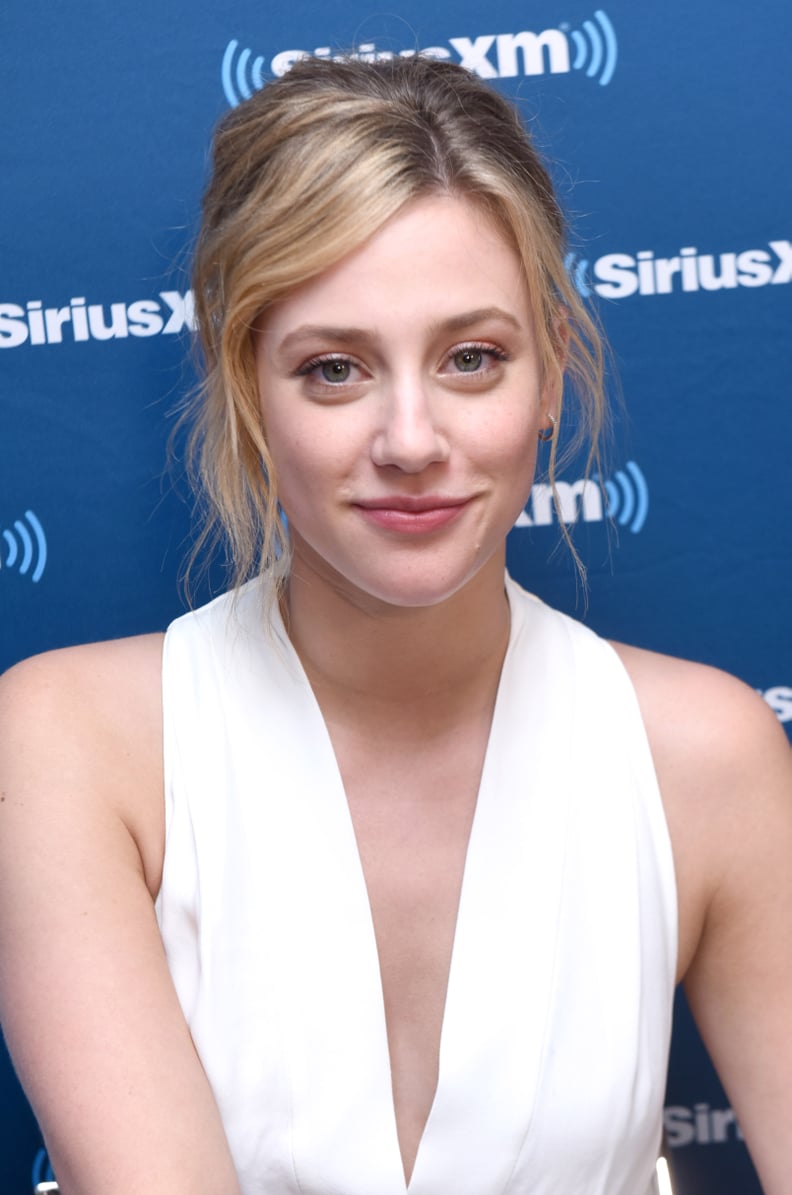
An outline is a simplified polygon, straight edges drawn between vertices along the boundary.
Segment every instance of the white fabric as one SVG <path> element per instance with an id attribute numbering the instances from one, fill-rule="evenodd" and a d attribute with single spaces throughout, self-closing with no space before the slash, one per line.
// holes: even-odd
<path id="1" fill-rule="evenodd" d="M 676 956 L 676 892 L 668 834 L 636 696 L 615 652 L 589 631 L 508 582 L 512 623 L 466 861 L 442 1033 L 438 1087 L 409 1186 L 409 1195 L 639 1195 L 651 1188 L 660 1134 Z M 157 911 L 175 984 L 200 1057 L 213 1086 L 245 1195 L 406 1195 L 394 1118 L 383 1002 L 373 925 L 349 811 L 328 733 L 311 688 L 280 623 L 267 630 L 260 585 L 252 584 L 233 605 L 227 596 L 174 622 L 167 634 L 164 667 L 167 834 L 164 875 Z"/>

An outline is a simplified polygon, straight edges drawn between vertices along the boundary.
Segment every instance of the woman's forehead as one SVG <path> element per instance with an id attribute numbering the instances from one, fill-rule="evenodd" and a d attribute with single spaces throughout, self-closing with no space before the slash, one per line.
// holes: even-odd
<path id="1" fill-rule="evenodd" d="M 263 325 L 280 327 L 314 309 L 323 312 L 322 318 L 338 324 L 340 315 L 365 319 L 374 306 L 398 308 L 407 305 L 439 315 L 490 308 L 524 306 L 527 297 L 520 257 L 492 219 L 474 203 L 461 197 L 430 195 L 407 203 L 364 243 L 323 272 L 287 293 L 268 310 Z"/>

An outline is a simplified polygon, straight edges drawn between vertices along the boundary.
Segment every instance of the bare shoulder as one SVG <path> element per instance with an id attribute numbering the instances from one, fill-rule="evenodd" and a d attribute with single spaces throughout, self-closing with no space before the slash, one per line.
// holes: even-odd
<path id="1" fill-rule="evenodd" d="M 718 670 L 614 644 L 634 684 L 654 759 L 672 842 L 679 900 L 680 957 L 679 970 L 694 1017 L 734 1106 L 767 1195 L 787 1191 L 792 1152 L 788 1130 L 792 1117 L 792 1036 L 789 1032 L 789 1012 L 792 1002 L 792 755 L 785 735 L 771 710 L 753 690 Z"/>
<path id="2" fill-rule="evenodd" d="M 786 736 L 772 711 L 758 694 L 743 682 L 719 669 L 620 644 L 613 643 L 635 688 L 669 815 L 674 815 L 676 802 L 683 801 L 689 816 L 692 804 L 704 805 L 708 814 L 739 814 L 739 807 L 750 801 L 750 816 L 755 819 L 762 807 L 777 805 L 784 811 L 789 804 L 792 757 Z"/>
<path id="3" fill-rule="evenodd" d="M 161 866 L 162 786 L 161 634 L 152 634 L 51 651 L 20 662 L 0 678 L 0 799 L 35 819 L 50 816 L 46 810 L 50 803 L 79 802 L 84 810 L 94 801 L 108 807 L 121 818 L 139 849 L 150 888 L 157 883 Z"/>
<path id="4" fill-rule="evenodd" d="M 792 847 L 792 753 L 780 724 L 762 698 L 745 684 L 718 669 L 619 644 L 614 644 L 635 688 L 651 747 L 672 840 L 680 895 L 681 967 L 683 973 L 694 957 L 706 917 L 710 915 L 715 892 L 722 902 L 731 891 L 737 896 L 741 882 L 754 885 L 757 873 L 768 867 L 784 841 Z"/>
<path id="5" fill-rule="evenodd" d="M 669 765 L 678 762 L 694 762 L 717 769 L 725 764 L 765 757 L 768 750 L 772 759 L 788 764 L 788 743 L 773 712 L 756 692 L 735 677 L 716 668 L 618 643 L 612 643 L 633 682 L 654 751 Z M 692 752 L 693 760 L 687 760 L 687 752 Z"/>

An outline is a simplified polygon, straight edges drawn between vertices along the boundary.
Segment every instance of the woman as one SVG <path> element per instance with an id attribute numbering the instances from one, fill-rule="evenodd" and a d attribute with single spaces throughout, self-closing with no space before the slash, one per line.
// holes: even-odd
<path id="1" fill-rule="evenodd" d="M 37 657 L 8 674 L 2 685 L 2 1012 L 7 1041 L 44 1131 L 63 1195 L 123 1192 L 404 1194 L 636 1195 L 648 1190 L 657 1154 L 674 979 L 684 979 L 693 1010 L 731 1095 L 767 1192 L 786 1191 L 791 1161 L 792 825 L 789 752 L 773 716 L 752 692 L 717 672 L 604 641 L 504 581 L 505 537 L 528 498 L 539 440 L 549 440 L 552 470 L 562 423 L 562 373 L 578 386 L 576 421 L 597 433 L 602 411 L 595 334 L 563 270 L 563 224 L 546 175 L 509 105 L 461 69 L 416 58 L 381 64 L 304 62 L 226 118 L 218 133 L 194 280 L 207 373 L 196 433 L 204 487 L 235 561 L 236 591 L 154 635 Z"/>

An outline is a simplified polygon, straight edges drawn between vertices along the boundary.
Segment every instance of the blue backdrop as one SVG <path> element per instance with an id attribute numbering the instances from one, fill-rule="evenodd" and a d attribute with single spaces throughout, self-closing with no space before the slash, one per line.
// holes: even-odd
<path id="1" fill-rule="evenodd" d="M 787 531 L 792 406 L 789 402 L 792 235 L 788 122 L 792 99 L 788 49 L 792 20 L 786 0 L 765 0 L 759 17 L 734 0 L 639 5 L 633 0 L 552 0 L 436 3 L 394 0 L 385 17 L 360 0 L 338 4 L 235 1 L 198 10 L 183 0 L 118 7 L 87 0 L 78 5 L 11 0 L 0 16 L 5 112 L 0 230 L 4 258 L 0 294 L 0 667 L 51 646 L 163 628 L 182 607 L 177 579 L 191 517 L 179 475 L 163 471 L 170 410 L 190 384 L 187 249 L 193 235 L 210 131 L 218 115 L 304 52 L 402 53 L 421 48 L 475 70 L 513 98 L 553 159 L 555 176 L 574 228 L 568 266 L 579 288 L 599 313 L 613 346 L 628 414 L 618 418 L 603 489 L 583 486 L 574 463 L 564 475 L 563 508 L 589 570 L 589 608 L 581 603 L 545 488 L 538 485 L 511 539 L 509 564 L 518 579 L 610 636 L 726 667 L 759 691 L 792 730 L 792 644 L 788 630 L 792 559 Z M 752 1195 L 759 1190 L 732 1114 L 680 1001 L 668 1091 L 667 1129 L 681 1195 Z M 0 1059 L 0 1190 L 21 1195 L 46 1173 L 39 1134 L 6 1061 Z"/>

